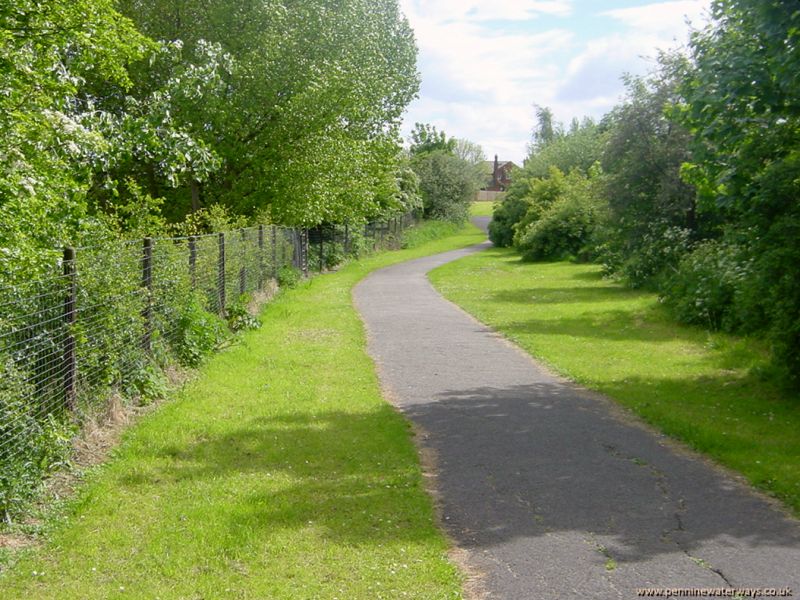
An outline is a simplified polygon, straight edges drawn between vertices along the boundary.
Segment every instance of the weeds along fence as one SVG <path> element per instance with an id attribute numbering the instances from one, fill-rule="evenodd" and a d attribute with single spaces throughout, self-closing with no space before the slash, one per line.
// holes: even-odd
<path id="1" fill-rule="evenodd" d="M 112 394 L 146 399 L 162 395 L 167 385 L 162 369 L 173 361 L 195 367 L 206 353 L 217 347 L 232 331 L 246 327 L 252 320 L 246 304 L 276 284 L 330 268 L 349 256 L 357 256 L 374 248 L 398 245 L 403 230 L 413 222 L 409 215 L 363 225 L 327 225 L 309 229 L 260 226 L 206 235 L 110 242 L 101 246 L 64 249 L 61 262 L 53 266 L 53 275 L 20 285 L 0 287 L 0 512 L 8 520 L 16 505 L 34 493 L 44 475 L 61 465 L 68 458 L 73 436 L 86 416 L 97 412 Z"/>

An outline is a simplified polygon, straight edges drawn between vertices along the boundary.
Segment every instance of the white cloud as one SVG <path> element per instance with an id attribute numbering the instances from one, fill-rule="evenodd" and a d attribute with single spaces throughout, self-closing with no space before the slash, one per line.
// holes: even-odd
<path id="1" fill-rule="evenodd" d="M 582 51 L 569 61 L 565 76 L 559 84 L 554 110 L 557 117 L 564 120 L 576 116 L 575 109 L 583 108 L 582 114 L 599 117 L 612 108 L 619 100 L 625 90 L 620 77 L 626 73 L 637 75 L 645 74 L 654 67 L 658 52 L 687 43 L 689 29 L 686 24 L 688 18 L 695 28 L 705 23 L 705 17 L 709 4 L 709 0 L 678 0 L 648 4 L 636 7 L 604 11 L 600 14 L 614 19 L 624 26 L 624 30 L 587 41 Z"/>
<path id="2" fill-rule="evenodd" d="M 574 5 L 573 0 L 492 0 L 401 0 L 400 4 L 414 29 L 420 51 L 419 66 L 423 79 L 420 99 L 410 106 L 404 128 L 407 135 L 416 121 L 431 123 L 453 136 L 466 138 L 481 144 L 489 157 L 497 152 L 503 160 L 523 161 L 533 125 L 533 103 L 551 107 L 559 120 L 568 121 L 574 117 L 601 116 L 618 102 L 624 90 L 619 77 L 625 72 L 643 74 L 652 64 L 641 58 L 655 56 L 657 48 L 667 49 L 686 38 L 686 15 L 699 25 L 710 0 L 680 0 L 652 3 L 636 7 L 604 10 L 601 2 L 591 3 L 598 26 L 588 32 L 582 29 L 578 19 L 572 20 Z"/>
<path id="3" fill-rule="evenodd" d="M 529 0 L 494 0 L 490 2 L 479 0 L 401 0 L 401 6 L 406 14 L 439 21 L 523 20 L 533 18 L 541 14 L 547 15 L 566 16 L 572 12 L 572 0 L 551 0 L 547 1 Z"/>
<path id="4" fill-rule="evenodd" d="M 664 38 L 672 38 L 681 41 L 687 31 L 686 24 L 687 19 L 695 26 L 705 21 L 705 17 L 710 3 L 705 0 L 674 0 L 621 9 L 608 10 L 600 13 L 618 20 L 639 32 L 655 33 Z"/>

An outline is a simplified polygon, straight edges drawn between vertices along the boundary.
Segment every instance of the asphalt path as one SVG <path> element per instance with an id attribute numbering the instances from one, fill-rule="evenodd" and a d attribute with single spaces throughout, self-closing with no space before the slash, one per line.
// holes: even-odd
<path id="1" fill-rule="evenodd" d="M 374 272 L 354 289 L 354 299 L 369 334 L 369 348 L 388 396 L 418 428 L 418 443 L 423 454 L 435 457 L 435 486 L 445 529 L 455 544 L 465 551 L 467 567 L 480 576 L 470 595 L 514 599 L 637 598 L 637 588 L 791 588 L 800 597 L 800 524 L 733 476 L 641 425 L 609 401 L 549 373 L 520 350 L 437 294 L 425 276 L 430 269 L 488 247 L 489 243 L 403 263 Z"/>

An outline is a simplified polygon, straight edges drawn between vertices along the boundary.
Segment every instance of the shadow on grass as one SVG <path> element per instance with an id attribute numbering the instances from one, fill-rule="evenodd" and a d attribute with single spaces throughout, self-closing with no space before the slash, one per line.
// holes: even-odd
<path id="1" fill-rule="evenodd" d="M 200 485 L 212 495 L 207 501 L 220 507 L 218 518 L 224 520 L 231 531 L 243 539 L 269 540 L 271 532 L 302 529 L 313 523 L 329 538 L 349 544 L 374 545 L 397 540 L 412 542 L 437 538 L 428 501 L 423 491 L 413 448 L 407 442 L 408 428 L 396 412 L 387 406 L 369 413 L 318 412 L 314 415 L 297 414 L 272 418 L 260 417 L 247 420 L 245 425 L 220 436 L 197 434 L 197 441 L 188 446 L 166 444 L 152 449 L 143 458 L 150 468 L 138 473 L 121 477 L 120 484 L 130 487 Z M 247 490 L 229 492 L 238 479 L 242 481 Z"/>
<path id="2" fill-rule="evenodd" d="M 605 402 L 572 387 L 554 381 L 503 388 L 487 387 L 446 391 L 430 403 L 409 405 L 403 410 L 429 434 L 429 443 L 437 455 L 441 469 L 439 479 L 450 532 L 464 546 L 476 548 L 501 545 L 517 538 L 557 536 L 559 532 L 577 532 L 587 538 L 597 534 L 611 540 L 609 550 L 617 562 L 641 562 L 660 555 L 678 552 L 702 557 L 709 540 L 725 540 L 735 561 L 754 555 L 763 560 L 759 548 L 768 548 L 766 556 L 791 556 L 800 561 L 800 528 L 767 503 L 706 464 L 669 449 L 651 432 L 613 417 Z M 786 573 L 798 583 L 797 574 Z"/>
<path id="3" fill-rule="evenodd" d="M 527 304 L 558 304 L 612 302 L 628 301 L 632 297 L 639 296 L 640 292 L 609 287 L 601 287 L 576 286 L 572 287 L 534 287 L 523 289 L 510 289 L 497 291 L 490 295 L 493 301 Z"/>

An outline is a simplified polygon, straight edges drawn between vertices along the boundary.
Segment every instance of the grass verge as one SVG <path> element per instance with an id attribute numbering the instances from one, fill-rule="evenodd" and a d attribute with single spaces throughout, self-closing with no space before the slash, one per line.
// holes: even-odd
<path id="1" fill-rule="evenodd" d="M 0 578 L 0 598 L 52 598 L 460 598 L 461 577 L 446 556 L 448 546 L 436 526 L 407 422 L 381 398 L 377 376 L 365 349 L 365 333 L 349 296 L 353 285 L 372 270 L 404 260 L 477 243 L 484 237 L 471 225 L 448 237 L 405 250 L 377 255 L 306 282 L 281 295 L 262 312 L 263 328 L 244 335 L 240 343 L 213 357 L 175 399 L 127 430 L 111 461 L 93 471 L 41 548 L 25 551 Z"/>
<path id="2" fill-rule="evenodd" d="M 440 267 L 429 275 L 433 283 L 444 295 L 567 377 L 612 397 L 661 430 L 745 475 L 754 485 L 782 499 L 800 516 L 800 399 L 789 397 L 756 374 L 767 359 L 766 350 L 759 342 L 676 325 L 659 304 L 654 294 L 631 290 L 602 278 L 599 266 L 565 263 L 523 264 L 511 249 L 492 249 Z"/>
<path id="3" fill-rule="evenodd" d="M 492 216 L 495 203 L 491 201 L 476 201 L 471 204 L 470 209 L 470 214 L 473 216 Z"/>

